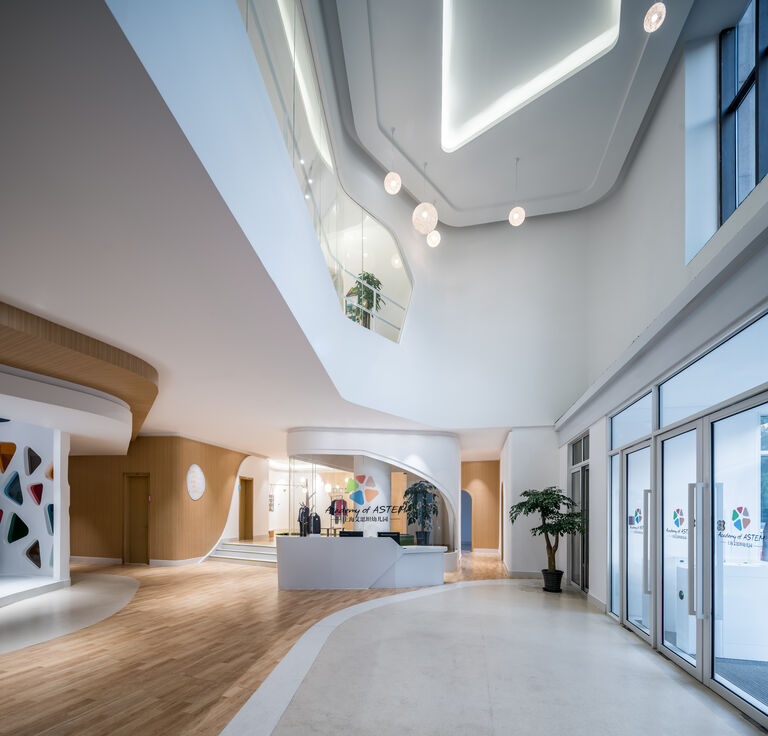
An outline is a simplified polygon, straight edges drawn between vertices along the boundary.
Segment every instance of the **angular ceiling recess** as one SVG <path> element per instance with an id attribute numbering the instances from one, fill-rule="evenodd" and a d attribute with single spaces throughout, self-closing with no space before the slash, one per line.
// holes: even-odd
<path id="1" fill-rule="evenodd" d="M 446 153 L 455 151 L 561 82 L 593 62 L 613 48 L 619 37 L 621 0 L 538 0 L 534 3 L 499 3 L 493 13 L 478 12 L 476 0 L 443 0 L 442 33 L 442 95 L 441 146 Z M 507 54 L 488 53 L 491 48 L 507 48 Z"/>

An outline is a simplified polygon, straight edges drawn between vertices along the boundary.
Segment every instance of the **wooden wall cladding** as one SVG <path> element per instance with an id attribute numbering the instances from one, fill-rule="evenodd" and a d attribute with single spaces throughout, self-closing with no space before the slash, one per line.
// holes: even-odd
<path id="1" fill-rule="evenodd" d="M 71 554 L 75 556 L 123 558 L 123 526 L 124 474 L 147 473 L 150 477 L 149 532 L 149 557 L 156 560 L 181 560 L 204 556 L 216 542 L 226 522 L 238 468 L 248 455 L 180 437 L 139 437 L 131 443 L 126 456 L 72 456 L 69 461 Z M 201 467 L 206 477 L 206 491 L 196 502 L 186 492 L 186 471 L 193 462 Z"/>
<path id="2" fill-rule="evenodd" d="M 105 343 L 4 303 L 0 302 L 0 363 L 16 368 L 60 379 L 99 390 L 121 399 L 129 405 L 133 418 L 133 438 L 137 435 L 157 395 L 158 374 L 153 367 L 137 357 Z"/>
<path id="3" fill-rule="evenodd" d="M 472 498 L 472 540 L 473 548 L 486 549 L 499 549 L 500 501 L 500 463 L 497 459 L 493 461 L 461 462 L 461 488 L 468 492 Z"/>

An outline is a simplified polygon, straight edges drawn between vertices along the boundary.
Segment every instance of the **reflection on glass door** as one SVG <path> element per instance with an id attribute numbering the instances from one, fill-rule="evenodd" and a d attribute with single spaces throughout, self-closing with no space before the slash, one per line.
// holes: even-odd
<path id="1" fill-rule="evenodd" d="M 582 570 L 581 539 L 580 535 L 570 535 L 571 580 L 575 584 L 582 588 Z M 582 501 L 581 496 L 582 474 L 580 470 L 571 473 L 571 496 L 580 510 Z"/>
<path id="2" fill-rule="evenodd" d="M 663 441 L 661 445 L 662 477 L 662 604 L 663 644 L 691 664 L 696 666 L 697 634 L 697 622 L 693 607 L 693 598 L 695 592 L 689 582 L 693 580 L 694 569 L 689 570 L 689 565 L 695 565 L 695 554 L 689 558 L 689 537 L 694 531 L 694 511 L 689 501 L 689 486 L 697 480 L 697 433 L 694 429 Z"/>
<path id="3" fill-rule="evenodd" d="M 713 678 L 762 711 L 768 713 L 768 625 L 764 616 L 768 608 L 768 552 L 765 535 L 768 510 L 768 403 L 714 422 L 712 426 L 713 532 L 713 593 L 714 615 L 712 636 L 713 654 Z"/>
<path id="4" fill-rule="evenodd" d="M 650 492 L 651 460 L 650 446 L 645 448 L 626 454 L 626 508 L 627 512 L 626 535 L 626 620 L 647 634 L 650 633 L 650 584 L 649 559 L 650 547 L 649 532 Z"/>

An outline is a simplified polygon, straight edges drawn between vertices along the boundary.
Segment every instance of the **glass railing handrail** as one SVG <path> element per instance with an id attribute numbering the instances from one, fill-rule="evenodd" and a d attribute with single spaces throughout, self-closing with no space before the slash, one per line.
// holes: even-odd
<path id="1" fill-rule="evenodd" d="M 395 341 L 399 340 L 412 288 L 397 242 L 392 233 L 346 193 L 338 177 L 338 168 L 332 162 L 333 155 L 314 62 L 301 6 L 299 0 L 239 0 L 244 21 L 269 92 L 297 178 L 302 188 L 343 314 L 369 328 L 382 328 L 381 334 Z M 364 307 L 362 294 L 375 295 L 377 306 L 380 299 L 386 316 Z M 374 276 L 375 287 L 361 277 L 365 274 Z M 360 273 L 353 272 L 350 262 L 360 263 Z M 369 315 L 363 320 L 358 319 L 360 314 Z M 380 327 L 385 324 L 392 332 Z"/>

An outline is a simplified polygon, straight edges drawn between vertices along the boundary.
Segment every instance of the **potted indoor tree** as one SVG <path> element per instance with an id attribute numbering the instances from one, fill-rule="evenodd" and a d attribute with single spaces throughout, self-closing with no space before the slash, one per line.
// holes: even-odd
<path id="1" fill-rule="evenodd" d="M 583 534 L 585 529 L 582 511 L 576 510 L 576 503 L 557 486 L 553 486 L 540 490 L 529 489 L 521 493 L 522 500 L 511 507 L 509 513 L 510 520 L 513 524 L 520 516 L 539 515 L 542 523 L 531 529 L 531 536 L 543 535 L 546 543 L 548 566 L 542 570 L 545 591 L 554 592 L 561 592 L 561 580 L 564 572 L 556 569 L 556 555 L 562 535 Z"/>
<path id="2" fill-rule="evenodd" d="M 429 482 L 422 480 L 410 486 L 404 493 L 403 505 L 406 515 L 408 524 L 416 524 L 420 527 L 416 534 L 416 545 L 428 545 L 430 533 L 434 517 L 438 516 L 438 505 L 435 499 L 437 489 Z"/>
<path id="3" fill-rule="evenodd" d="M 382 286 L 381 281 L 372 273 L 365 271 L 360 271 L 354 285 L 348 292 L 348 296 L 357 297 L 357 306 L 353 306 L 351 310 L 355 320 L 370 330 L 371 311 L 378 312 L 386 303 L 380 294 Z"/>

